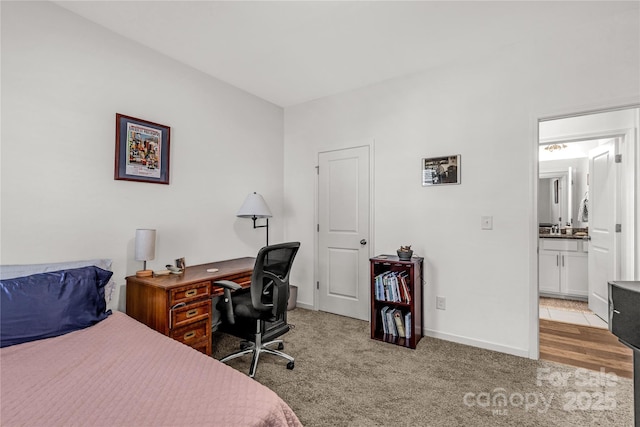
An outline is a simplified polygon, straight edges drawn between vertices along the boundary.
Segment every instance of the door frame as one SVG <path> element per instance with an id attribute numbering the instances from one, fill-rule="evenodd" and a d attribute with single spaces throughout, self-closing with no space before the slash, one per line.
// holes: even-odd
<path id="1" fill-rule="evenodd" d="M 537 209 L 538 205 L 539 146 L 540 142 L 539 123 L 545 121 L 570 118 L 629 109 L 640 108 L 640 103 L 637 98 L 627 98 L 600 105 L 566 107 L 560 110 L 534 113 L 530 116 L 531 144 L 532 162 L 530 166 L 530 222 L 529 243 L 530 263 L 529 286 L 530 294 L 529 317 L 529 359 L 539 360 L 539 300 L 538 277 L 539 226 Z M 600 134 L 602 138 L 624 136 L 625 140 L 630 129 L 621 129 L 619 130 L 580 135 L 565 140 L 566 142 L 584 139 L 592 139 Z M 634 248 L 633 243 L 636 239 L 637 229 L 640 224 L 636 224 L 636 220 L 632 215 L 630 223 L 630 233 L 624 239 L 626 243 L 622 246 L 630 245 L 633 254 L 633 258 L 636 262 L 640 256 L 640 248 Z M 640 140 L 640 135 L 636 135 L 636 146 L 626 143 L 622 154 L 634 159 L 631 165 L 635 164 L 640 169 Z M 636 192 L 640 191 L 640 178 L 637 170 L 628 169 L 620 175 L 633 174 L 633 177 L 626 177 L 633 180 Z M 629 218 L 630 212 L 640 209 L 640 197 L 636 196 L 636 200 L 631 201 L 624 212 L 625 219 Z M 638 265 L 634 270 L 634 276 L 638 277 Z"/>
<path id="2" fill-rule="evenodd" d="M 374 228 L 375 222 L 375 197 L 374 199 L 375 191 L 375 172 L 374 168 L 375 164 L 375 140 L 371 138 L 361 140 L 347 141 L 323 147 L 317 149 L 315 155 L 316 170 L 314 192 L 314 224 L 319 224 L 319 177 L 318 168 L 319 158 L 320 154 L 335 151 L 340 151 L 348 149 L 363 147 L 365 146 L 369 148 L 369 221 L 368 257 L 370 258 L 374 256 L 375 239 Z M 317 285 L 319 281 L 319 236 L 316 228 L 314 232 L 314 270 L 313 275 L 314 279 L 313 306 L 314 311 L 319 311 L 319 289 Z"/>

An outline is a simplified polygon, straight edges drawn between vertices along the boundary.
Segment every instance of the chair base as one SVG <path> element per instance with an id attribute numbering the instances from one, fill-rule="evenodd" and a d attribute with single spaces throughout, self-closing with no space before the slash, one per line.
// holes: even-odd
<path id="1" fill-rule="evenodd" d="M 288 360 L 287 369 L 293 369 L 295 365 L 295 359 L 291 356 L 278 350 L 267 347 L 274 344 L 278 344 L 280 349 L 283 344 L 283 340 L 274 340 L 264 343 L 261 342 L 261 334 L 257 334 L 256 337 L 255 342 L 248 342 L 248 348 L 224 357 L 220 361 L 224 363 L 228 361 L 245 355 L 252 354 L 252 360 L 249 372 L 249 375 L 252 379 L 255 375 L 260 354 L 266 353 L 281 357 Z"/>

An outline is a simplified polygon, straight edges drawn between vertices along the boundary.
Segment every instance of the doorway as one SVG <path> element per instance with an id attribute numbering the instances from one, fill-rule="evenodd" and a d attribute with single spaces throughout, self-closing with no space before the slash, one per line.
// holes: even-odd
<path id="1" fill-rule="evenodd" d="M 568 142 L 547 139 L 540 143 L 538 173 L 538 211 L 539 233 L 538 274 L 540 301 L 539 313 L 540 318 L 603 328 L 607 328 L 606 312 L 593 313 L 587 301 L 591 299 L 589 289 L 589 254 L 590 238 L 589 227 L 593 221 L 589 214 L 594 206 L 589 193 L 590 185 L 593 181 L 589 158 L 593 150 L 607 144 L 607 139 L 594 138 L 587 140 Z"/>
<path id="2" fill-rule="evenodd" d="M 635 190 L 637 177 L 634 165 L 637 161 L 636 136 L 639 108 L 629 108 L 539 121 L 537 206 L 538 228 L 538 274 L 539 318 L 538 339 L 540 359 L 557 360 L 561 353 L 562 362 L 584 367 L 605 366 L 605 362 L 589 355 L 589 348 L 598 347 L 599 351 L 610 350 L 614 355 L 624 351 L 608 330 L 607 282 L 611 280 L 637 280 L 635 262 L 637 255 L 634 241 L 636 233 L 635 214 L 636 205 Z M 560 348 L 555 345 L 570 340 L 573 347 Z M 569 337 L 568 329 L 582 332 Z M 600 236 L 607 236 L 604 244 L 600 240 Z"/>

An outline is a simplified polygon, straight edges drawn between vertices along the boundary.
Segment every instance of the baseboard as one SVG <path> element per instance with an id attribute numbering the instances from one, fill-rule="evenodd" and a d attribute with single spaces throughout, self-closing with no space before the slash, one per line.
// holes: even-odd
<path id="1" fill-rule="evenodd" d="M 444 333 L 425 328 L 423 332 L 425 336 L 453 342 L 503 353 L 526 358 L 530 358 L 529 351 L 525 349 L 507 346 L 491 342 L 478 340 L 458 335 Z M 314 310 L 313 305 L 297 302 L 296 307 L 310 310 Z"/>
<path id="2" fill-rule="evenodd" d="M 424 335 L 426 336 L 471 346 L 522 357 L 529 358 L 529 351 L 525 349 L 507 346 L 491 342 L 479 340 L 457 335 L 439 332 L 429 329 L 424 329 Z"/>
<path id="3" fill-rule="evenodd" d="M 313 304 L 309 304 L 298 302 L 296 303 L 296 307 L 300 307 L 301 308 L 310 310 L 314 310 L 314 308 Z"/>

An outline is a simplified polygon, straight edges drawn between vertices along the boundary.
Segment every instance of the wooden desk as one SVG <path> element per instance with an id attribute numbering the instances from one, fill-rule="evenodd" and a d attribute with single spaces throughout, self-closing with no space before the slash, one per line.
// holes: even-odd
<path id="1" fill-rule="evenodd" d="M 256 258 L 247 257 L 187 267 L 182 274 L 143 278 L 132 276 L 126 277 L 126 313 L 130 316 L 157 331 L 208 355 L 211 355 L 211 324 L 212 298 L 223 294 L 222 289 L 211 285 L 216 280 L 231 280 L 246 288 L 250 286 L 252 273 Z M 217 267 L 218 271 L 212 274 L 205 270 Z"/>

